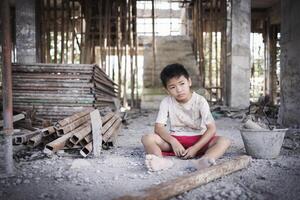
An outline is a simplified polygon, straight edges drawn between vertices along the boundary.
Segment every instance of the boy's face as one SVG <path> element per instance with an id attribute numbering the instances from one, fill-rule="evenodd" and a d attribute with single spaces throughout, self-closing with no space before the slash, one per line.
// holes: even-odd
<path id="1" fill-rule="evenodd" d="M 191 85 L 191 81 L 190 77 L 189 80 L 182 75 L 181 76 L 172 78 L 167 82 L 166 89 L 169 94 L 170 95 L 174 97 L 178 102 L 184 103 L 188 101 L 191 97 L 191 93 L 190 89 Z"/>

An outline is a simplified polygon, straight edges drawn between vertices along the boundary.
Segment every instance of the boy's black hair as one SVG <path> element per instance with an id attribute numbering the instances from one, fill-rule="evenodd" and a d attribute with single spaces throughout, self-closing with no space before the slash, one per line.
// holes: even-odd
<path id="1" fill-rule="evenodd" d="M 176 63 L 168 65 L 161 71 L 160 76 L 160 78 L 164 87 L 166 88 L 167 86 L 167 82 L 171 79 L 175 77 L 177 77 L 184 76 L 187 80 L 190 77 L 187 71 L 184 67 L 183 65 Z"/>

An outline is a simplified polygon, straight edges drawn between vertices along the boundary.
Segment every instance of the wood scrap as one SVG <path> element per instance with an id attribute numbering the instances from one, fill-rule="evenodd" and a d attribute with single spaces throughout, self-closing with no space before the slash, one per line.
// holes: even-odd
<path id="1" fill-rule="evenodd" d="M 247 167 L 250 164 L 251 158 L 250 156 L 244 156 L 240 156 L 234 159 L 209 167 L 205 169 L 196 171 L 194 172 L 174 179 L 145 189 L 131 194 L 120 197 L 119 200 L 155 199 L 155 200 L 168 199 L 175 196 L 200 186 L 208 183 L 214 180 L 232 173 Z"/>

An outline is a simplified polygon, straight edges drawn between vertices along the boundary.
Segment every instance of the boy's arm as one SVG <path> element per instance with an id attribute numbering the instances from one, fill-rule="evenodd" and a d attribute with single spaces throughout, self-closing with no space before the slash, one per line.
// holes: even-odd
<path id="1" fill-rule="evenodd" d="M 201 138 L 201 140 L 199 140 L 196 144 L 192 145 L 196 147 L 195 148 L 199 151 L 203 146 L 209 142 L 211 138 L 215 135 L 216 131 L 216 127 L 214 122 L 207 124 L 207 129 L 204 133 Z"/>
<path id="2" fill-rule="evenodd" d="M 164 124 L 156 123 L 155 124 L 155 133 L 159 135 L 162 139 L 171 145 L 174 152 L 176 156 L 180 157 L 183 156 L 183 155 L 185 151 L 184 147 L 180 144 L 176 138 L 172 137 L 166 129 Z"/>
<path id="3" fill-rule="evenodd" d="M 214 122 L 210 122 L 212 123 L 207 124 L 207 129 L 202 136 L 200 140 L 191 147 L 186 150 L 183 158 L 188 159 L 188 158 L 192 158 L 196 156 L 197 152 L 203 148 L 205 144 L 207 144 L 214 135 L 215 135 L 216 131 L 216 127 Z"/>

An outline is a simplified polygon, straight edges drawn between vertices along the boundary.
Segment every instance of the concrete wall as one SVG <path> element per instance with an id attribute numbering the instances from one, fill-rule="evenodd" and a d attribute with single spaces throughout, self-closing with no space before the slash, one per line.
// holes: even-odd
<path id="1" fill-rule="evenodd" d="M 296 125 L 300 126 L 300 105 L 299 101 L 300 97 L 300 89 L 299 85 L 300 79 L 300 11 L 300 1 L 286 0 L 281 2 L 282 17 L 281 30 L 281 69 L 280 73 L 281 83 L 281 92 L 280 105 L 279 122 L 286 127 L 290 127 Z"/>
<path id="2" fill-rule="evenodd" d="M 154 86 L 152 86 L 152 76 L 153 60 L 152 45 L 151 40 L 144 40 L 145 47 L 144 52 L 144 58 L 143 91 L 141 107 L 144 108 L 158 108 L 160 100 L 165 96 L 164 90 L 160 80 L 160 73 L 163 68 L 167 65 L 173 63 L 179 63 L 184 65 L 188 71 L 191 77 L 194 87 L 198 89 L 200 87 L 199 82 L 199 73 L 194 54 L 193 53 L 190 39 L 185 36 L 161 36 L 156 38 L 156 65 L 154 77 Z"/>
<path id="3" fill-rule="evenodd" d="M 245 108 L 249 106 L 250 90 L 250 42 L 251 20 L 251 0 L 232 0 L 232 12 L 231 31 L 229 31 L 229 38 L 227 63 L 226 82 L 226 96 L 227 94 L 226 102 L 229 106 L 234 107 L 241 108 Z"/>
<path id="4" fill-rule="evenodd" d="M 17 62 L 28 63 L 36 62 L 36 27 L 35 4 L 35 0 L 23 0 L 21 1 L 15 1 L 16 11 L 16 40 L 17 58 Z"/>

